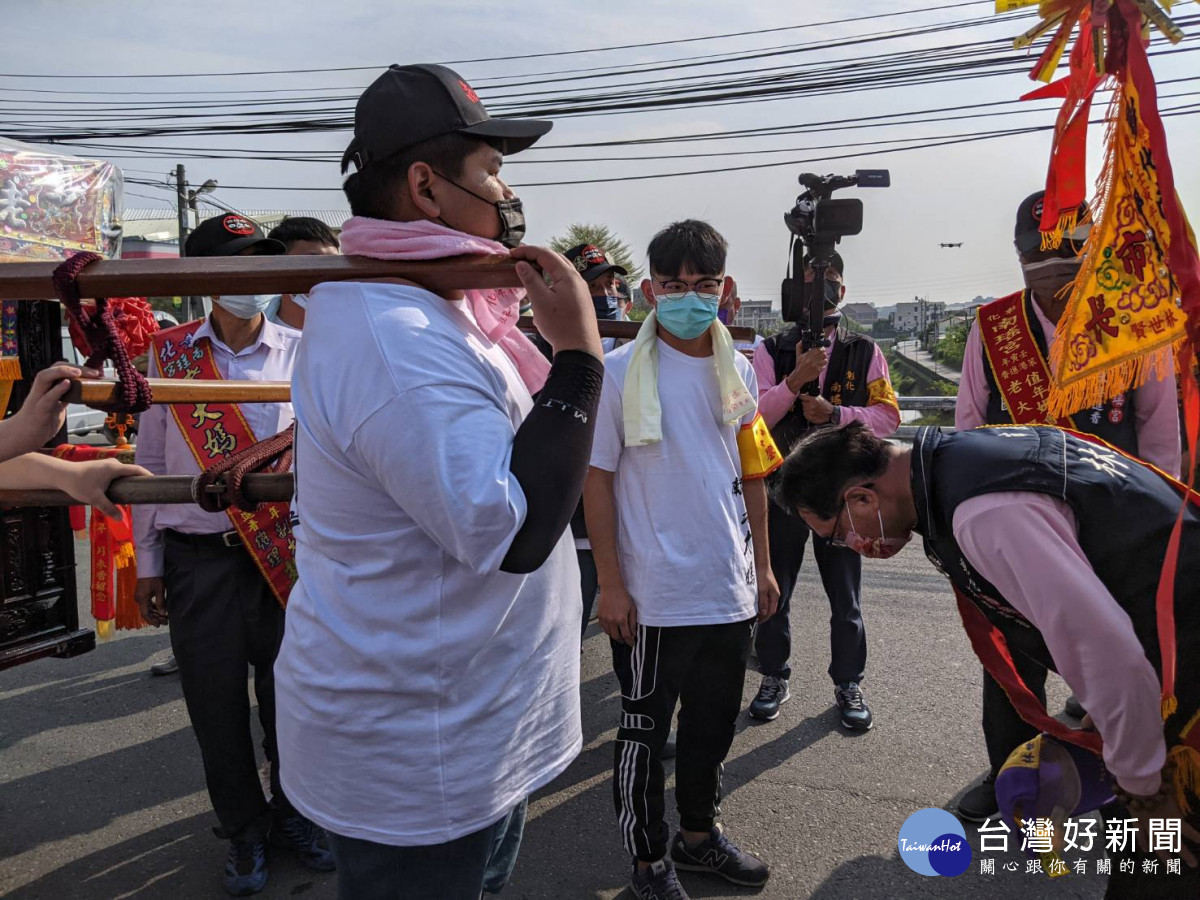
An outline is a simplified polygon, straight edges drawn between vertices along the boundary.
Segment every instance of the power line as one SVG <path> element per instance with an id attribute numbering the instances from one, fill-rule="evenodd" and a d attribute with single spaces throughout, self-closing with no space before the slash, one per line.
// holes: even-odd
<path id="1" fill-rule="evenodd" d="M 837 48 L 884 40 L 924 36 L 983 25 L 996 24 L 1008 27 L 1008 22 L 992 15 L 976 18 L 875 32 L 817 42 L 782 45 L 718 54 L 705 54 L 626 64 L 622 66 L 601 66 L 508 75 L 471 78 L 473 86 L 490 97 L 495 90 L 514 87 L 542 86 L 553 82 L 594 80 L 686 68 L 690 69 L 790 54 Z M 144 96 L 214 95 L 235 94 L 240 95 L 345 91 L 341 88 L 300 88 L 255 90 L 217 91 L 65 91 L 22 88 L 0 88 L 0 93 L 32 92 L 79 96 L 89 95 Z M 277 103 L 301 103 L 322 100 L 353 102 L 358 98 L 356 94 L 328 97 L 292 97 L 269 101 L 243 97 L 236 101 L 238 105 Z M 104 105 L 115 101 L 60 100 L 42 102 L 53 105 Z M 151 100 L 125 101 L 124 109 L 163 105 L 163 101 Z M 172 108 L 186 107 L 195 108 L 197 104 L 172 103 Z M 1028 13 L 1021 13 L 1017 18 L 1033 16 Z M 4 100 L 0 102 L 25 102 L 27 97 L 20 101 Z M 554 78 L 561 75 L 574 77 Z"/>
<path id="2" fill-rule="evenodd" d="M 669 108 L 709 107 L 783 99 L 800 96 L 820 96 L 988 77 L 1000 72 L 1022 72 L 1026 64 L 1012 61 L 1010 53 L 990 53 L 956 62 L 915 63 L 898 69 L 878 61 L 843 60 L 845 72 L 826 77 L 823 71 L 765 78 L 757 73 L 739 80 L 726 79 L 694 86 L 591 96 L 583 100 L 573 97 L 531 103 L 497 104 L 511 115 L 539 115 L 566 118 L 578 116 L 657 111 Z M 347 130 L 352 122 L 351 110 L 306 110 L 314 118 L 284 119 L 280 112 L 231 113 L 228 117 L 237 120 L 254 115 L 266 121 L 190 124 L 199 115 L 182 116 L 183 124 L 146 125 L 105 129 L 93 127 L 70 131 L 45 131 L 39 126 L 25 126 L 25 130 L 9 131 L 15 137 L 38 142 L 60 142 L 164 136 L 233 134 L 289 134 Z M 1160 49 L 1150 55 L 1157 57 L 1193 52 L 1199 48 Z"/>
<path id="3" fill-rule="evenodd" d="M 718 174 L 788 166 L 797 166 L 850 158 L 875 156 L 912 150 L 927 149 L 1006 137 L 1043 132 L 1053 130 L 1053 125 L 1028 127 L 993 133 L 986 133 L 950 139 L 941 139 L 911 146 L 798 160 L 793 160 L 677 172 L 552 182 L 539 182 L 513 185 L 513 187 L 575 186 L 579 185 L 648 180 L 706 174 Z M 1187 111 L 1160 113 L 1164 119 L 1178 115 L 1190 115 L 1200 112 L 1200 108 L 1187 107 Z M 1092 123 L 1099 124 L 1104 119 L 1095 119 Z"/>
<path id="4" fill-rule="evenodd" d="M 897 147 L 805 159 L 761 163 L 696 170 L 561 181 L 518 184 L 512 186 L 523 188 L 553 186 L 567 186 L 648 180 L 707 174 L 721 174 L 787 166 L 797 166 L 850 158 L 877 156 L 913 150 L 928 149 L 1037 133 L 1053 130 L 1054 125 L 1039 125 L 997 131 L 968 133 L 927 139 L 906 139 L 924 141 L 907 147 Z M 341 191 L 341 187 L 257 185 L 222 185 L 222 190 L 265 190 L 318 192 Z M 1162 118 L 1200 114 L 1200 104 L 1192 104 L 1161 111 Z M 156 184 L 128 178 L 129 183 L 151 185 Z M 1092 124 L 1101 124 L 1104 118 L 1092 119 Z M 852 147 L 861 145 L 848 144 L 843 146 Z"/>
<path id="5" fill-rule="evenodd" d="M 126 102 L 74 100 L 46 101 L 31 109 L 10 106 L 27 100 L 0 99 L 0 104 L 8 105 L 8 114 L 25 113 L 41 117 L 96 118 L 98 113 L 137 113 L 146 118 L 159 109 L 172 113 L 161 118 L 191 118 L 178 112 L 205 109 L 227 110 L 258 107 L 321 103 L 346 104 L 344 111 L 349 111 L 357 96 L 352 94 L 320 97 L 296 97 L 267 100 L 244 99 L 214 102 L 173 102 L 168 105 L 156 100 L 143 100 Z M 938 24 L 812 44 L 794 45 L 729 55 L 722 59 L 711 57 L 693 57 L 632 65 L 655 67 L 635 70 L 633 66 L 603 69 L 602 74 L 585 76 L 584 81 L 684 68 L 690 71 L 697 67 L 696 59 L 704 60 L 703 65 L 741 62 L 775 56 L 854 46 L 901 37 L 925 36 L 987 23 L 991 19 L 984 18 Z M 978 53 L 990 46 L 999 47 L 1007 44 L 1007 40 L 996 40 L 864 56 L 763 68 L 727 70 L 718 74 L 692 74 L 672 79 L 656 79 L 656 90 L 662 90 L 667 84 L 710 80 L 708 86 L 727 83 L 731 77 L 749 74 L 761 78 L 769 71 L 801 73 L 807 68 L 820 67 L 822 72 L 837 68 L 857 67 L 866 62 L 876 68 L 914 57 L 948 57 L 952 55 Z M 580 99 L 579 94 L 562 94 L 561 89 L 510 94 L 491 94 L 492 90 L 517 87 L 541 87 L 551 81 L 572 79 L 546 79 L 539 76 L 533 80 L 510 81 L 484 90 L 493 108 L 511 106 L 515 101 L 553 95 L 556 103 L 568 98 Z M 599 87 L 610 96 L 632 96 L 614 94 L 615 89 L 642 86 L 643 81 Z M 566 88 L 570 91 L 594 91 L 598 88 Z M 593 93 L 582 95 L 585 100 L 604 96 Z M 299 112 L 323 112 L 323 106 Z M 109 115 L 109 119 L 127 117 Z M 686 67 L 673 62 L 687 62 Z"/>
<path id="6" fill-rule="evenodd" d="M 521 60 L 608 52 L 718 40 L 860 22 L 988 4 L 991 0 L 962 0 L 949 4 L 793 25 L 648 42 L 514 55 L 485 57 L 443 61 L 442 65 L 462 65 L 474 63 L 517 61 Z M 282 75 L 379 70 L 388 67 L 384 64 L 271 70 L 193 73 L 123 74 L 0 73 L 0 78 L 102 79 L 236 77 L 270 75 Z"/>
<path id="7" fill-rule="evenodd" d="M 1046 108 L 1032 105 L 1028 101 L 1012 100 L 908 110 L 871 116 L 860 116 L 732 130 L 666 134 L 623 139 L 556 144 L 537 144 L 527 152 L 532 153 L 571 149 L 610 148 L 617 149 L 701 141 L 766 138 L 819 132 L 869 129 L 919 123 L 900 120 L 920 117 L 920 123 L 991 117 L 1009 112 L 971 113 L 966 111 L 1012 106 L 1022 107 L 1010 113 L 1044 112 Z M 160 156 L 164 158 L 236 159 L 254 161 L 320 163 L 340 160 L 341 150 L 279 149 L 264 151 L 235 147 L 207 147 L 203 148 L 151 145 L 115 145 L 74 142 L 73 147 L 103 151 L 116 158 L 137 158 L 141 156 Z M 1159 80 L 1159 87 L 1200 80 L 1200 75 Z M 571 161 L 586 162 L 601 160 L 649 159 L 654 157 L 599 157 L 575 159 Z M 568 160 L 527 160 L 523 158 L 507 160 L 506 165 L 542 162 L 564 162 Z M 1159 95 L 1159 100 L 1189 97 L 1194 93 L 1186 91 Z M 940 114 L 961 112 L 967 114 L 944 116 Z M 152 175 L 160 173 L 126 169 Z M 668 158 L 681 158 L 678 153 Z"/>

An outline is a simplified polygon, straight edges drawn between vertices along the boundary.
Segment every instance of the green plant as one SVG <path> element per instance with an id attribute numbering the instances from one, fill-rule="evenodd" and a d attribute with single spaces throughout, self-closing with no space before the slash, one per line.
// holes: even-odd
<path id="1" fill-rule="evenodd" d="M 951 326 L 941 340 L 937 342 L 932 352 L 935 359 L 951 367 L 961 369 L 969 327 L 968 322 L 960 322 Z"/>

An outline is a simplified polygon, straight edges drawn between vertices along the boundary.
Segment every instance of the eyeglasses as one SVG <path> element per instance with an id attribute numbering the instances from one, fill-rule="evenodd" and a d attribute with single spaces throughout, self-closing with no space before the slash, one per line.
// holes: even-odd
<path id="1" fill-rule="evenodd" d="M 847 546 L 843 538 L 838 536 L 838 526 L 842 515 L 846 508 L 846 500 L 844 496 L 842 502 L 838 510 L 831 533 L 827 539 L 830 546 L 837 548 L 846 548 Z"/>
<path id="2" fill-rule="evenodd" d="M 667 294 L 681 294 L 693 291 L 700 294 L 719 294 L 723 286 L 723 279 L 710 277 L 698 279 L 692 282 L 688 282 L 677 279 L 656 282 Z"/>

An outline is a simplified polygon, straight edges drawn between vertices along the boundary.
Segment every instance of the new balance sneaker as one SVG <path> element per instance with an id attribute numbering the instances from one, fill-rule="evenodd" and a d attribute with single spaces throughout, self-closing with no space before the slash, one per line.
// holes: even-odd
<path id="1" fill-rule="evenodd" d="M 674 866 L 670 860 L 663 859 L 655 862 L 645 869 L 639 869 L 637 861 L 634 860 L 630 886 L 634 896 L 640 900 L 691 900 L 679 881 Z"/>
<path id="2" fill-rule="evenodd" d="M 167 659 L 159 663 L 152 664 L 149 669 L 152 676 L 165 676 L 177 673 L 179 670 L 179 665 L 173 652 Z"/>
<path id="3" fill-rule="evenodd" d="M 253 895 L 263 890 L 268 880 L 268 872 L 266 860 L 266 842 L 262 839 L 253 841 L 231 840 L 223 880 L 224 888 L 230 895 L 240 897 Z"/>
<path id="4" fill-rule="evenodd" d="M 681 834 L 677 832 L 673 841 L 670 856 L 676 867 L 683 870 L 707 872 L 719 875 L 731 883 L 744 886 L 757 887 L 765 884 L 769 876 L 768 866 L 755 856 L 738 848 L 725 834 L 721 826 L 717 825 L 713 828 L 708 837 L 697 846 L 689 847 Z"/>
<path id="5" fill-rule="evenodd" d="M 989 818 L 998 814 L 999 809 L 995 791 L 996 775 L 990 771 L 983 781 L 967 791 L 959 801 L 956 812 L 959 818 L 972 823 L 982 823 Z"/>
<path id="6" fill-rule="evenodd" d="M 297 813 L 277 817 L 271 830 L 271 841 L 274 845 L 294 852 L 308 869 L 320 872 L 332 872 L 336 867 L 333 855 L 329 847 L 324 829 Z"/>
<path id="7" fill-rule="evenodd" d="M 788 679 L 768 675 L 763 677 L 757 695 L 750 705 L 748 712 L 752 718 L 764 721 L 774 720 L 779 714 L 780 706 L 790 699 L 789 683 Z"/>
<path id="8" fill-rule="evenodd" d="M 873 723 L 871 711 L 865 702 L 859 685 L 855 682 L 846 682 L 836 686 L 835 694 L 835 703 L 840 712 L 841 722 L 846 729 L 860 731 L 870 730 Z"/>

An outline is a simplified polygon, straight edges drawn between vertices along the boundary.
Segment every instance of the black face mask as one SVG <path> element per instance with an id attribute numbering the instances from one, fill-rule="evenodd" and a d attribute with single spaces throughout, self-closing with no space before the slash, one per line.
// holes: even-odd
<path id="1" fill-rule="evenodd" d="M 459 184 L 441 173 L 434 171 L 438 176 L 455 187 L 475 198 L 494 207 L 497 211 L 501 226 L 500 234 L 493 239 L 510 249 L 518 247 L 525 236 L 526 226 L 522 203 L 519 198 L 492 201 Z M 439 217 L 439 221 L 451 228 L 451 226 Z"/>
<path id="2" fill-rule="evenodd" d="M 826 308 L 834 308 L 841 303 L 841 283 L 827 280 L 824 283 L 824 299 Z M 807 303 L 814 282 L 805 282 L 804 289 L 804 295 Z"/>
<path id="3" fill-rule="evenodd" d="M 606 296 L 593 296 L 592 299 L 594 305 L 595 313 L 598 319 L 607 320 L 615 320 L 619 318 L 619 307 L 618 298 Z"/>

